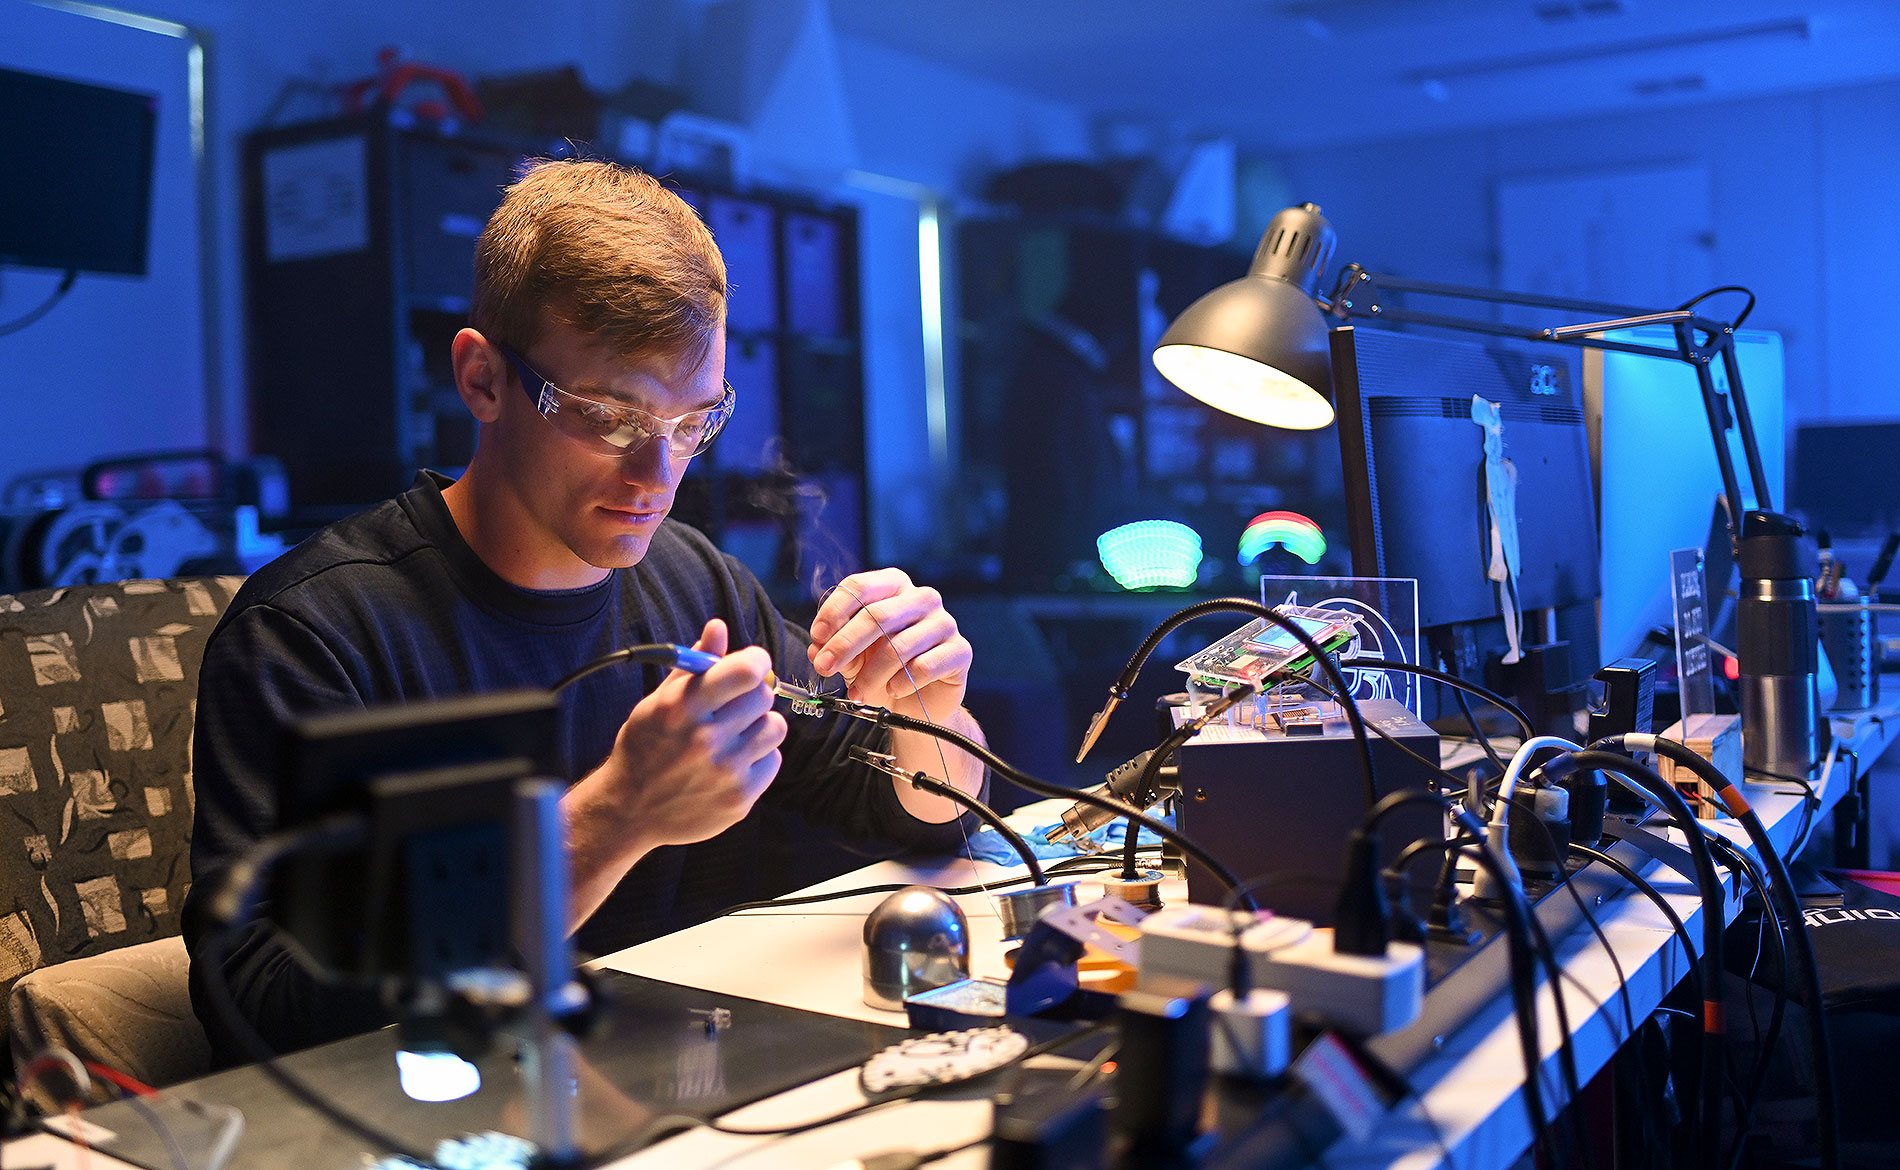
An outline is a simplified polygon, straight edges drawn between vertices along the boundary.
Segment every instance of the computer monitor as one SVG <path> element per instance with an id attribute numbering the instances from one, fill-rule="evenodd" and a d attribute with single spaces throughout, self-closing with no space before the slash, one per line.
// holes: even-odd
<path id="1" fill-rule="evenodd" d="M 146 272 L 156 133 L 157 97 L 0 68 L 0 157 L 9 160 L 9 176 L 0 187 L 0 263 L 25 267 L 143 276 Z"/>
<path id="2" fill-rule="evenodd" d="M 1331 333 L 1331 354 L 1353 569 L 1360 576 L 1417 578 L 1419 621 L 1433 659 L 1472 682 L 1510 690 L 1523 680 L 1505 678 L 1495 669 L 1510 645 L 1498 588 L 1486 575 L 1492 552 L 1483 428 L 1472 419 L 1474 397 L 1498 405 L 1504 454 L 1515 470 L 1516 533 L 1520 551 L 1517 593 L 1524 646 L 1568 643 L 1567 652 L 1544 655 L 1534 665 L 1545 674 L 1537 684 L 1553 694 L 1572 691 L 1596 669 L 1597 532 L 1576 351 L 1501 339 L 1467 340 L 1344 325 Z M 1427 688 L 1426 719 L 1456 708 L 1450 699 Z"/>
<path id="3" fill-rule="evenodd" d="M 1724 528 L 1727 520 L 1714 445 L 1696 374 L 1685 362 L 1661 357 L 1593 349 L 1583 353 L 1584 401 L 1598 490 L 1602 542 L 1600 652 L 1604 661 L 1638 653 L 1650 631 L 1673 623 L 1668 554 L 1679 549 L 1704 549 L 1709 544 L 1712 510 L 1721 507 Z M 1774 505 L 1784 507 L 1784 405 L 1782 340 L 1776 332 L 1749 330 L 1735 334 L 1735 350 L 1763 466 Z M 1675 345 L 1673 331 L 1664 326 L 1616 332 L 1607 337 L 1668 348 Z M 1758 505 L 1746 468 L 1739 433 L 1732 429 L 1727 437 L 1746 508 Z M 1732 557 L 1710 557 L 1710 591 L 1720 597 L 1734 584 Z M 1726 376 L 1719 361 L 1711 366 L 1718 387 L 1726 391 Z"/>
<path id="4" fill-rule="evenodd" d="M 1900 476 L 1894 473 L 1900 465 L 1900 421 L 1856 421 L 1850 422 L 1810 423 L 1797 428 L 1789 510 L 1801 516 L 1813 529 L 1826 531 L 1833 540 L 1880 540 L 1900 528 Z"/>
<path id="5" fill-rule="evenodd" d="M 269 915 L 321 970 L 358 978 L 401 974 L 420 979 L 479 964 L 504 953 L 508 944 L 508 838 L 514 780 L 559 774 L 558 702 L 544 690 L 515 690 L 390 705 L 314 716 L 296 722 L 288 731 L 292 783 L 283 816 L 288 826 L 307 826 L 339 813 L 366 813 L 369 823 L 363 844 L 296 853 L 281 862 L 270 892 Z"/>

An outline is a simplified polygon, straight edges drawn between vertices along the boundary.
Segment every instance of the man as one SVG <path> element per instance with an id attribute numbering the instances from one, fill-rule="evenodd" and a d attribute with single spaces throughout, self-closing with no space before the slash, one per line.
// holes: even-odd
<path id="1" fill-rule="evenodd" d="M 942 849 L 959 840 L 958 807 L 848 761 L 847 747 L 884 736 L 862 721 L 781 716 L 766 679 L 842 675 L 849 697 L 979 732 L 962 706 L 972 651 L 937 596 L 892 568 L 848 577 L 820 606 L 808 636 L 779 615 L 754 577 L 692 529 L 666 518 L 686 464 L 710 442 L 734 404 L 723 378 L 726 271 L 713 239 L 688 206 L 649 177 L 601 162 L 540 163 L 509 189 L 478 242 L 471 324 L 452 341 L 456 389 L 481 425 L 477 453 L 456 482 L 425 472 L 405 495 L 324 530 L 249 579 L 209 641 L 202 673 L 195 745 L 194 891 L 185 911 L 194 1004 L 222 1064 L 246 1055 L 206 1001 L 204 897 L 241 852 L 278 827 L 289 773 L 282 729 L 317 712 L 513 687 L 545 687 L 599 655 L 630 644 L 680 641 L 722 657 L 701 675 L 625 667 L 591 674 L 564 693 L 559 748 L 572 783 L 563 800 L 572 880 L 570 924 L 582 949 L 601 954 L 678 927 L 747 896 L 729 833 L 762 799 L 853 836 Z M 382 1023 L 377 1005 L 321 987 L 272 929 L 253 925 L 230 950 L 222 971 L 246 1017 L 280 1050 L 302 1046 Z M 915 733 L 895 733 L 889 743 L 906 770 L 926 770 L 974 793 L 983 781 L 979 763 Z"/>

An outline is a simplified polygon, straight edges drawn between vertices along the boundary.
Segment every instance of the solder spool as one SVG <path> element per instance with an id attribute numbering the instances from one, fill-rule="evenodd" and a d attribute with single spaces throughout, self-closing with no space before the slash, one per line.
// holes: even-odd
<path id="1" fill-rule="evenodd" d="M 1076 902 L 1074 884 L 1052 884 L 998 893 L 994 895 L 1004 940 L 1024 938 L 1044 912 L 1056 906 L 1073 906 Z"/>
<path id="2" fill-rule="evenodd" d="M 1152 912 L 1162 908 L 1159 888 L 1165 876 L 1158 870 L 1138 870 L 1132 878 L 1122 876 L 1119 872 L 1103 876 L 1100 880 L 1105 894 L 1119 898 L 1137 909 Z"/>

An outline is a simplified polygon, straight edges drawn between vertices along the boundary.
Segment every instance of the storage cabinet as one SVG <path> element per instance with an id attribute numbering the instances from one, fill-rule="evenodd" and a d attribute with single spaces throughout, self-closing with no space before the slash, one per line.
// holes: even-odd
<path id="1" fill-rule="evenodd" d="M 248 360 L 252 450 L 283 459 L 299 523 L 320 523 L 403 491 L 421 466 L 456 474 L 473 453 L 477 429 L 453 388 L 449 342 L 467 320 L 475 240 L 526 153 L 514 144 L 443 135 L 369 116 L 269 129 L 253 134 L 246 143 Z M 788 596 L 824 559 L 859 567 L 865 558 L 863 393 L 854 212 L 785 193 L 713 190 L 688 182 L 674 185 L 713 229 L 729 269 L 728 376 L 739 396 L 735 418 L 709 453 L 694 462 L 679 493 L 675 516 L 697 525 Z"/>

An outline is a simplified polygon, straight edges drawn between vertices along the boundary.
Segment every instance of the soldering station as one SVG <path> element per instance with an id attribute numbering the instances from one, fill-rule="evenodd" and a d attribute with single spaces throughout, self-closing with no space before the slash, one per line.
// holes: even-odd
<path id="1" fill-rule="evenodd" d="M 0 0 L 0 267 L 0 345 L 22 380 L 0 487 L 0 879 L 0 971 L 13 1067 L 0 1165 L 78 1169 L 805 1170 L 1900 1170 L 1900 888 L 1871 776 L 1900 731 L 1887 581 L 1899 543 L 1900 412 L 1864 325 L 1887 316 L 1900 23 L 1884 4 L 1355 3 L 1026 6 L 841 0 L 342 6 Z"/>
<path id="2" fill-rule="evenodd" d="M 1754 812 L 1750 789 L 1807 778 L 1822 758 L 1816 610 L 1797 522 L 1773 512 L 1733 351 L 1733 326 L 1690 308 L 1662 312 L 1532 297 L 1536 307 L 1590 319 L 1517 334 L 1525 341 L 1635 347 L 1619 331 L 1664 323 L 1701 382 L 1740 566 L 1738 753 L 1715 732 L 1655 734 L 1656 660 L 1628 658 L 1597 669 L 1594 706 L 1561 682 L 1563 643 L 1528 643 L 1524 615 L 1590 600 L 1564 569 L 1579 550 L 1524 526 L 1574 506 L 1584 436 L 1560 413 L 1525 414 L 1514 402 L 1575 386 L 1513 345 L 1497 367 L 1421 348 L 1431 378 L 1497 380 L 1515 368 L 1532 376 L 1501 403 L 1473 395 L 1467 419 L 1484 503 L 1475 513 L 1497 558 L 1433 577 L 1452 554 L 1399 536 L 1404 516 L 1453 510 L 1402 443 L 1430 437 L 1377 393 L 1385 336 L 1320 319 L 1382 316 L 1377 290 L 1403 283 L 1347 266 L 1330 298 L 1314 291 L 1334 238 L 1318 207 L 1303 205 L 1274 218 L 1248 276 L 1192 305 L 1159 341 L 1156 363 L 1186 388 L 1263 412 L 1284 400 L 1302 426 L 1324 412 L 1359 433 L 1366 489 L 1354 502 L 1373 610 L 1324 594 L 1214 598 L 1182 606 L 1143 637 L 1086 730 L 1075 759 L 1083 762 L 1116 718 L 1155 718 L 1157 742 L 1082 790 L 1032 776 L 968 734 L 824 689 L 768 679 L 792 719 L 855 720 L 932 737 L 1055 807 L 1036 830 L 890 754 L 853 747 L 855 762 L 968 807 L 1021 873 L 980 879 L 972 896 L 914 882 L 884 897 L 862 917 L 862 1001 L 913 1031 L 862 1064 L 863 1108 L 993 1084 L 992 1167 L 1290 1167 L 1323 1163 L 1337 1143 L 1363 1143 L 1408 1100 L 1451 1038 L 1502 1008 L 1515 1018 L 1518 1094 L 1529 1132 L 1557 1164 L 1588 1165 L 1613 1141 L 1582 1119 L 1572 1014 L 1609 1010 L 1560 994 L 1579 931 L 1616 900 L 1652 899 L 1700 992 L 1658 1036 L 1680 1125 L 1655 1134 L 1696 1165 L 1730 1165 L 1761 1085 L 1739 1090 L 1721 1002 L 1727 906 L 1742 884 L 1772 935 L 1785 995 L 1819 1004 L 1823 990 L 1785 849 Z M 533 1137 L 547 1164 L 585 1164 L 574 1116 L 545 1078 L 571 1075 L 596 995 L 565 960 L 557 915 L 496 913 L 503 904 L 560 905 L 558 852 L 505 810 L 545 752 L 543 720 L 563 689 L 594 672 L 639 662 L 699 674 L 718 657 L 680 646 L 643 644 L 580 665 L 549 693 L 316 721 L 305 726 L 306 792 L 365 792 L 319 779 L 348 769 L 369 777 L 369 804 L 333 803 L 231 884 L 229 921 L 249 915 L 267 868 L 294 874 L 308 846 L 357 878 L 364 905 L 409 904 L 409 920 L 348 922 L 292 892 L 269 899 L 273 916 L 331 968 L 405 985 L 405 1046 L 481 1058 L 495 1030 L 523 1036 L 543 1074 Z M 1419 626 L 1476 625 L 1474 646 L 1502 632 L 1504 649 L 1476 679 L 1396 654 L 1367 655 L 1380 594 L 1416 589 Z M 489 832 L 495 897 L 462 901 L 458 915 L 418 891 L 438 840 L 460 859 L 489 816 L 516 829 Z M 1823 1165 L 1838 1165 L 1838 1094 L 1825 1013 L 1806 1011 L 1801 1026 Z M 1184 687 L 1149 714 L 1120 710 L 1158 650 L 1221 619 L 1229 628 L 1172 666 Z M 707 1007 L 699 1040 L 744 1051 L 744 1014 Z M 1007 974 L 974 969 L 972 917 L 996 921 Z M 1448 722 L 1463 722 L 1482 754 L 1447 768 Z M 1669 879 L 1696 891 L 1698 928 L 1656 888 Z M 1729 428 L 1737 429 L 1753 495 L 1745 495 L 1731 464 Z M 1025 1070 L 1064 1057 L 1081 1070 L 1060 1083 Z M 525 976 L 505 977 L 511 953 L 544 956 Z M 1505 300 L 1512 294 L 1435 286 L 1434 295 Z M 1695 560 L 1678 596 L 1708 594 Z M 1502 455 L 1543 452 L 1520 476 Z M 1269 389 L 1244 396 L 1242 360 Z M 623 1139 L 626 1150 L 665 1135 L 660 1125 Z M 793 904 L 862 896 L 847 886 Z M 1516 677 L 1515 697 L 1485 684 Z"/>

